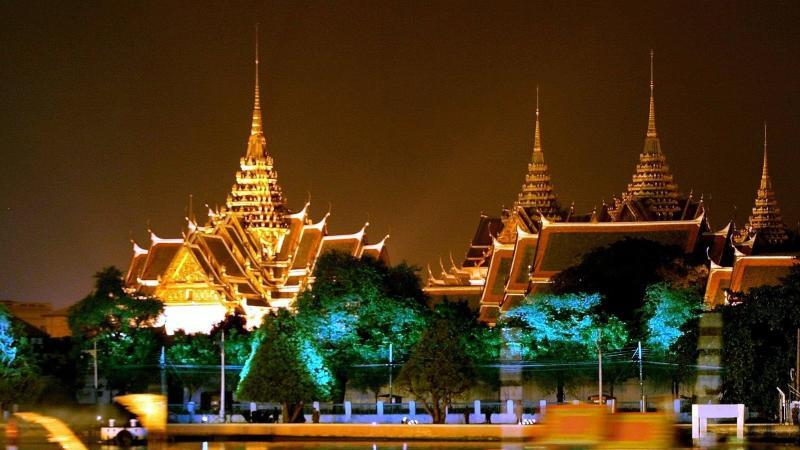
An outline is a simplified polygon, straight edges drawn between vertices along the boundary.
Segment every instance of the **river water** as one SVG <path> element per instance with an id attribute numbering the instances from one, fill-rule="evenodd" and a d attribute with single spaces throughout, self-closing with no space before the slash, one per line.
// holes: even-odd
<path id="1" fill-rule="evenodd" d="M 540 445 L 519 443 L 485 442 L 478 443 L 474 442 L 352 442 L 334 441 L 330 442 L 320 441 L 307 442 L 301 441 L 289 441 L 285 442 L 185 442 L 168 444 L 167 450 L 335 450 L 451 450 L 455 449 L 478 450 L 543 450 L 549 448 Z M 800 450 L 800 446 L 784 444 L 769 444 L 752 443 L 748 444 L 731 444 L 708 447 L 674 447 L 679 449 L 740 450 Z M 118 450 L 113 446 L 101 446 L 98 450 Z"/>

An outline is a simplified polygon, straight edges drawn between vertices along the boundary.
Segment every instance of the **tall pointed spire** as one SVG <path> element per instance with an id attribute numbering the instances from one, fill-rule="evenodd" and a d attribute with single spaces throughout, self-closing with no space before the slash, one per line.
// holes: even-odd
<path id="1" fill-rule="evenodd" d="M 539 113 L 540 115 L 539 106 L 539 87 L 537 84 L 536 91 L 536 120 L 535 125 L 534 148 L 534 152 L 538 152 L 541 153 L 542 151 L 541 143 L 540 126 Z"/>
<path id="2" fill-rule="evenodd" d="M 747 230 L 749 237 L 756 235 L 761 239 L 771 245 L 779 245 L 785 242 L 788 238 L 772 185 L 768 170 L 767 139 L 766 121 L 764 127 L 763 158 L 761 179 L 754 206 L 748 223 Z"/>
<path id="3" fill-rule="evenodd" d="M 653 66 L 654 52 L 651 48 L 650 55 L 650 87 L 649 110 L 647 137 L 657 137 L 655 121 L 654 91 L 654 70 Z"/>
<path id="4" fill-rule="evenodd" d="M 681 211 L 678 201 L 679 197 L 678 189 L 660 146 L 660 140 L 657 135 L 655 123 L 653 50 L 651 48 L 650 57 L 650 92 L 648 126 L 644 146 L 631 181 L 628 185 L 627 193 L 623 193 L 622 198 L 615 206 L 615 211 L 620 212 L 624 201 L 630 199 L 639 200 L 652 215 L 649 219 L 658 220 L 670 220 L 675 218 L 676 213 Z"/>
<path id="5" fill-rule="evenodd" d="M 237 217 L 262 245 L 262 251 L 268 258 L 277 253 L 288 226 L 286 217 L 289 213 L 278 181 L 273 159 L 266 150 L 266 141 L 263 130 L 260 100 L 258 34 L 258 25 L 256 25 L 255 52 L 254 62 L 255 72 L 254 104 L 250 136 L 249 135 L 246 155 L 240 159 L 240 169 L 236 175 L 236 181 L 226 202 L 227 212 Z"/>
<path id="6" fill-rule="evenodd" d="M 255 70 L 254 85 L 255 83 L 254 94 L 254 104 L 252 117 L 250 137 L 248 141 L 248 150 L 247 155 L 250 157 L 257 157 L 266 155 L 266 140 L 263 133 L 263 125 L 260 101 L 259 64 L 259 39 L 258 24 L 256 24 L 255 49 L 254 64 Z"/>
<path id="7" fill-rule="evenodd" d="M 767 142 L 767 125 L 765 120 L 764 125 L 763 152 L 762 177 L 760 187 L 762 189 L 771 189 L 772 187 L 770 178 L 768 172 L 768 165 Z"/>
<path id="8" fill-rule="evenodd" d="M 561 219 L 560 210 L 555 193 L 552 186 L 548 167 L 544 160 L 541 141 L 539 98 L 539 89 L 537 85 L 536 114 L 534 141 L 532 160 L 528 165 L 528 171 L 515 205 L 528 209 L 533 213 L 540 213 L 547 219 L 552 221 Z"/>

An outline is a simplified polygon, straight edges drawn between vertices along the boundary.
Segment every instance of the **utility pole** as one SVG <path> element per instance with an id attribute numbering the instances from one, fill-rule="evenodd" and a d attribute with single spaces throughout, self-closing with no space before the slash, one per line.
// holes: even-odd
<path id="1" fill-rule="evenodd" d="M 602 375 L 603 377 L 602 366 L 602 351 L 601 346 L 602 334 L 602 330 L 598 330 L 598 338 L 596 343 L 598 354 L 598 403 L 600 406 L 604 406 L 603 401 L 603 382 Z"/>
<path id="2" fill-rule="evenodd" d="M 222 421 L 226 423 L 225 416 L 225 332 L 226 331 L 222 330 L 221 337 L 221 374 L 220 397 L 220 403 L 219 414 Z"/>
<path id="3" fill-rule="evenodd" d="M 166 365 L 165 348 L 166 347 L 162 346 L 159 360 L 160 376 L 161 391 L 162 395 L 166 398 L 167 394 L 166 379 Z"/>
<path id="4" fill-rule="evenodd" d="M 800 375 L 797 370 L 800 370 L 800 328 L 797 329 L 796 346 L 796 352 L 795 375 L 794 380 L 795 388 L 795 392 L 800 394 Z"/>
<path id="5" fill-rule="evenodd" d="M 393 403 L 393 365 L 393 346 L 391 342 L 389 345 L 389 359 L 388 357 L 389 363 L 389 403 Z"/>
<path id="6" fill-rule="evenodd" d="M 643 360 L 642 362 L 643 357 L 642 350 L 641 341 L 638 341 L 637 351 L 639 360 L 639 373 L 640 395 L 640 412 L 646 412 L 646 406 L 644 393 L 643 380 Z"/>
<path id="7" fill-rule="evenodd" d="M 93 395 L 95 403 L 98 403 L 98 374 L 97 351 L 97 343 L 96 338 L 93 343 L 93 350 L 83 350 L 82 352 L 86 353 L 92 356 L 93 360 L 93 384 L 94 388 Z"/>

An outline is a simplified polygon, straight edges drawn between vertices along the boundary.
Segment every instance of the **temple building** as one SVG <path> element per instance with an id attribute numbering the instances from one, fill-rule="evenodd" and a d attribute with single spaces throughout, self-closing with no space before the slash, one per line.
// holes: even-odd
<path id="1" fill-rule="evenodd" d="M 555 274 L 581 261 L 582 256 L 592 250 L 626 238 L 640 238 L 680 247 L 687 254 L 703 251 L 722 253 L 726 242 L 709 229 L 703 199 L 680 193 L 667 163 L 656 128 L 652 58 L 652 52 L 648 125 L 644 145 L 630 183 L 622 194 L 588 213 L 578 215 L 572 206 L 562 209 L 557 199 L 543 153 L 538 95 L 532 157 L 521 191 L 512 207 L 502 211 L 499 217 L 480 216 L 477 229 L 463 261 L 457 265 L 451 256 L 449 268 L 440 261 L 440 272 L 436 273 L 429 267 L 426 291 L 435 302 L 445 298 L 464 299 L 480 311 L 481 320 L 493 324 L 499 314 L 515 305 L 528 294 L 546 290 Z M 771 203 L 764 203 L 761 208 L 774 207 Z"/>
<path id="2" fill-rule="evenodd" d="M 190 212 L 186 230 L 180 238 L 164 239 L 150 232 L 150 243 L 145 249 L 133 242 L 133 257 L 125 278 L 125 286 L 132 294 L 154 296 L 165 303 L 164 323 L 169 334 L 179 329 L 189 332 L 206 332 L 229 312 L 238 311 L 246 315 L 249 326 L 257 326 L 265 313 L 275 308 L 291 308 L 298 294 L 313 281 L 312 273 L 318 257 L 328 250 L 341 251 L 358 258 L 367 256 L 388 262 L 386 238 L 376 243 L 368 243 L 366 233 L 367 224 L 359 231 L 346 235 L 328 235 L 327 225 L 329 213 L 316 220 L 311 219 L 308 202 L 300 211 L 291 211 L 280 187 L 273 159 L 268 150 L 263 128 L 258 79 L 258 48 L 256 44 L 254 105 L 250 133 L 245 154 L 239 161 L 239 168 L 224 207 L 208 211 L 208 219 L 202 225 Z"/>
<path id="3" fill-rule="evenodd" d="M 789 238 L 776 198 L 768 168 L 767 139 L 765 124 L 764 135 L 762 173 L 753 208 L 747 224 L 738 231 L 733 221 L 718 234 L 718 239 L 724 242 L 724 252 L 709 255 L 710 269 L 705 295 L 705 302 L 711 306 L 737 300 L 736 295 L 762 285 L 775 285 L 788 274 L 791 267 L 797 263 L 798 245 Z"/>

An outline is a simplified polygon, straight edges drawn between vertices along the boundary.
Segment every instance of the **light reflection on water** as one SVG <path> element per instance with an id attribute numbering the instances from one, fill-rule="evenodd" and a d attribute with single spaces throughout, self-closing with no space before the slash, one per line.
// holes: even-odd
<path id="1" fill-rule="evenodd" d="M 546 450 L 546 447 L 533 444 L 517 443 L 465 442 L 360 442 L 288 441 L 286 442 L 188 442 L 172 443 L 168 445 L 167 450 L 312 450 L 446 450 L 457 449 L 480 450 Z M 800 446 L 779 444 L 733 444 L 711 447 L 703 447 L 702 450 L 800 450 Z M 98 450 L 119 450 L 114 446 L 100 446 Z M 146 450 L 146 447 L 134 447 L 129 450 Z M 695 450 L 691 447 L 675 447 L 678 449 Z"/>

